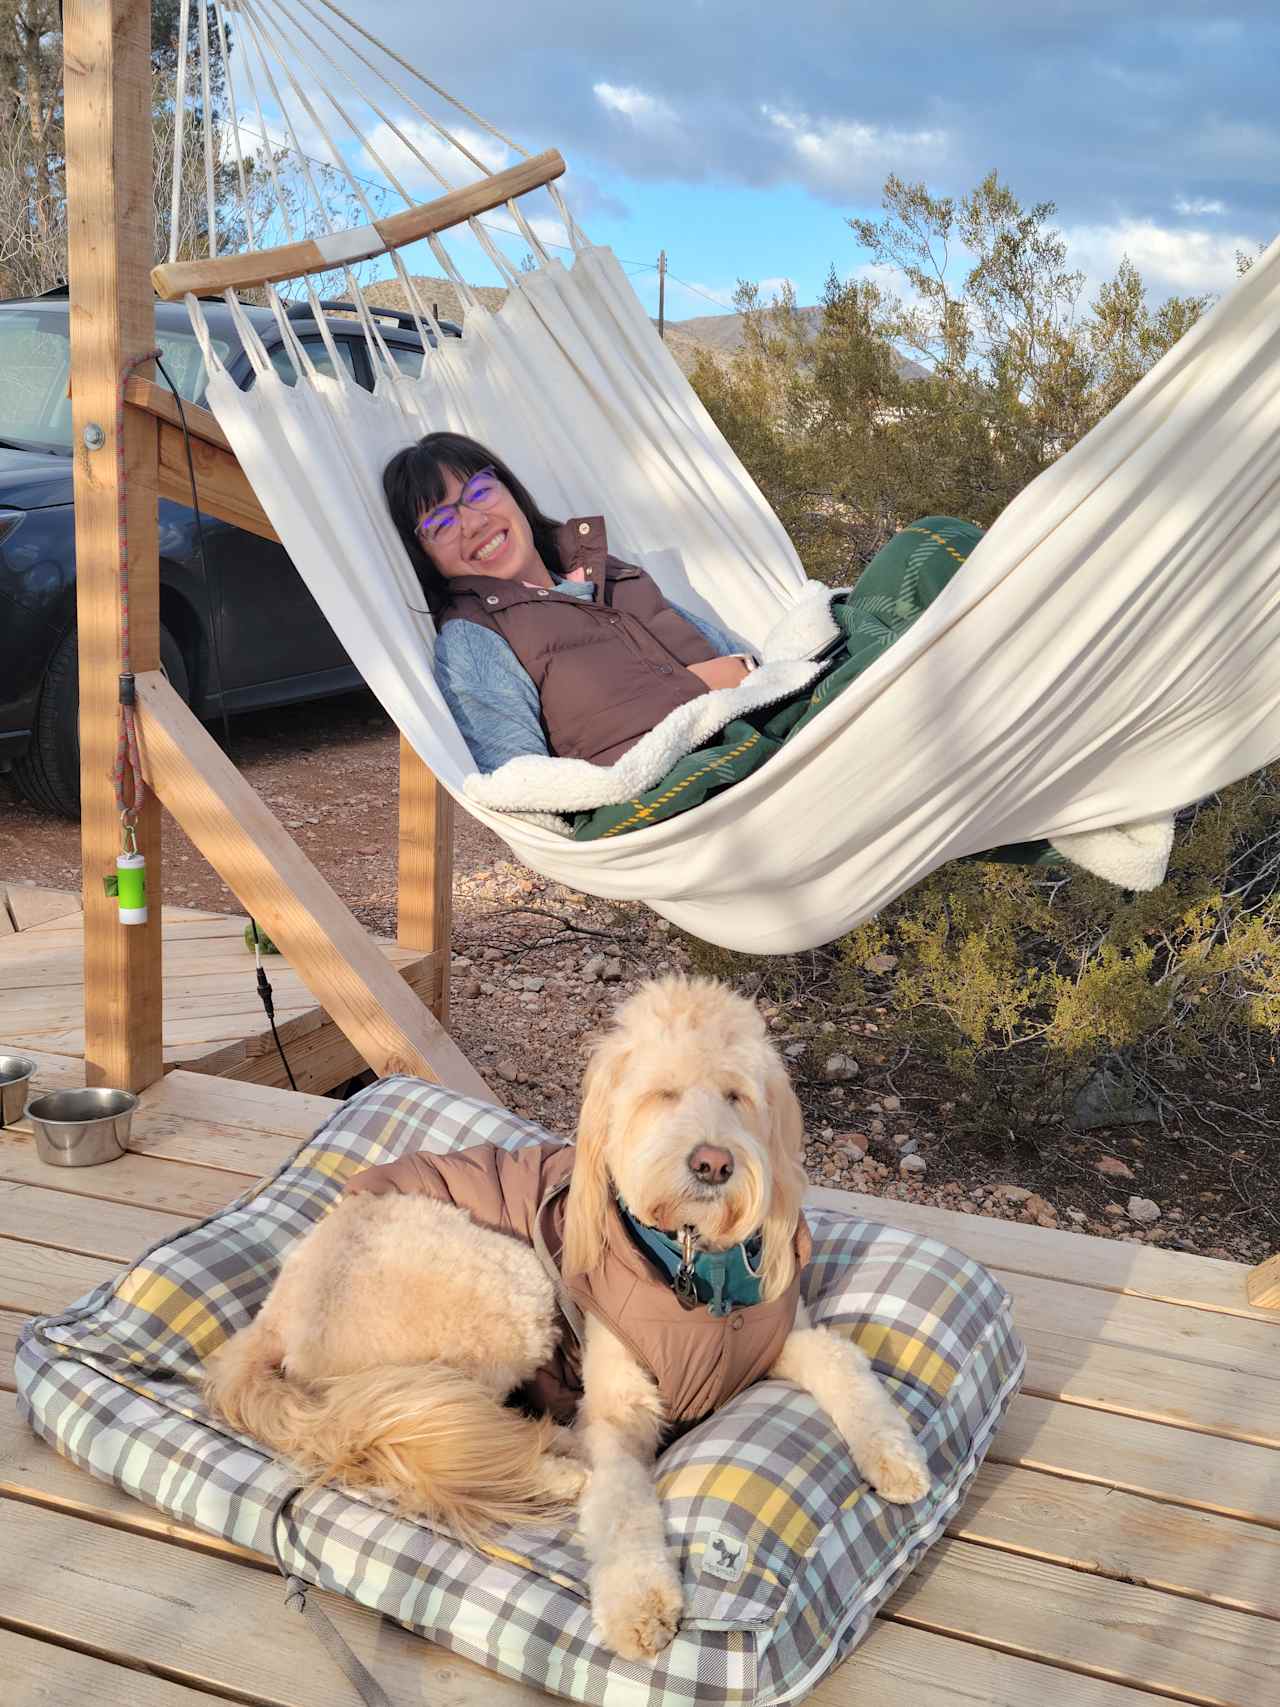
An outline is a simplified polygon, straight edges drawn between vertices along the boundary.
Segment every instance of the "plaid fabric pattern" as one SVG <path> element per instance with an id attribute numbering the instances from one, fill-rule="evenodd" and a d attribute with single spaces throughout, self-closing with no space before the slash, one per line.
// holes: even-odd
<path id="1" fill-rule="evenodd" d="M 861 1638 L 877 1608 L 940 1532 L 967 1489 L 1022 1373 L 1024 1358 L 1004 1292 L 983 1268 L 938 1242 L 824 1211 L 809 1212 L 815 1247 L 803 1290 L 815 1319 L 855 1338 L 910 1415 L 935 1477 L 930 1498 L 913 1508 L 886 1505 L 859 1479 L 839 1439 L 810 1397 L 778 1381 L 758 1384 L 667 1449 L 656 1470 L 671 1543 L 679 1551 L 686 1591 L 685 1623 L 669 1650 L 652 1666 L 619 1660 L 595 1640 L 586 1598 L 584 1554 L 571 1531 L 508 1529 L 484 1554 L 332 1487 L 289 1500 L 297 1480 L 281 1465 L 207 1414 L 193 1385 L 203 1357 L 258 1310 L 290 1245 L 332 1207 L 347 1176 L 419 1148 L 439 1153 L 487 1141 L 510 1148 L 548 1135 L 505 1111 L 402 1076 L 355 1096 L 283 1168 L 217 1215 L 146 1252 L 129 1271 L 61 1314 L 28 1325 L 16 1358 L 20 1403 L 34 1431 L 85 1469 L 184 1521 L 269 1555 L 306 1580 L 346 1594 L 467 1657 L 550 1692 L 611 1707 L 764 1703 L 801 1698 Z M 728 1556 L 740 1574 L 715 1572 Z"/>

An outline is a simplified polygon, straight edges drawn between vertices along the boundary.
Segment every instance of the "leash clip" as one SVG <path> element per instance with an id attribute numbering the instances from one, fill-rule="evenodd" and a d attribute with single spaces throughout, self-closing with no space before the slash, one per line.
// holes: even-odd
<path id="1" fill-rule="evenodd" d="M 675 1296 L 683 1309 L 694 1310 L 699 1302 L 697 1294 L 694 1271 L 694 1252 L 695 1228 L 686 1224 L 681 1233 L 683 1250 L 681 1263 L 673 1282 Z"/>

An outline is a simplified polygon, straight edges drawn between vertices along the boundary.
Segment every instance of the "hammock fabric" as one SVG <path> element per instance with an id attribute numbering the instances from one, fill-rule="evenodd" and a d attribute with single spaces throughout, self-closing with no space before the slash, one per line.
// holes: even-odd
<path id="1" fill-rule="evenodd" d="M 515 272 L 501 310 L 469 305 L 463 339 L 440 339 L 417 379 L 400 374 L 368 324 L 376 391 L 318 374 L 295 341 L 296 387 L 283 383 L 243 314 L 240 332 L 259 374 L 247 393 L 230 381 L 207 337 L 208 400 L 278 534 L 366 682 L 442 784 L 535 870 L 585 892 L 644 902 L 701 938 L 744 951 L 782 953 L 833 940 L 946 862 L 1000 845 L 1050 840 L 1064 853 L 1124 881 L 1126 851 L 1140 869 L 1168 850 L 1168 814 L 1280 758 L 1280 244 L 1275 244 L 1103 422 L 1016 498 L 917 621 L 751 774 L 684 813 L 624 835 L 586 840 L 468 796 L 469 755 L 431 678 L 431 622 L 382 498 L 380 471 L 394 451 L 429 430 L 465 431 L 507 458 L 549 514 L 606 513 L 613 551 L 648 568 L 675 602 L 710 613 L 757 650 L 806 596 L 806 577 L 787 538 L 655 333 L 613 255 L 588 244 L 566 213 L 573 265 L 544 257 L 534 272 Z"/>
<path id="2" fill-rule="evenodd" d="M 574 838 L 585 841 L 610 838 L 677 816 L 741 781 L 776 754 L 781 745 L 815 718 L 911 627 L 953 577 L 982 536 L 980 529 L 957 518 L 926 517 L 904 529 L 867 564 L 853 592 L 833 599 L 830 609 L 842 639 L 814 685 L 754 713 L 733 719 L 711 740 L 681 759 L 655 786 L 630 799 L 574 815 Z M 1065 860 L 1046 840 L 977 855 L 1002 862 L 1062 866 Z"/>

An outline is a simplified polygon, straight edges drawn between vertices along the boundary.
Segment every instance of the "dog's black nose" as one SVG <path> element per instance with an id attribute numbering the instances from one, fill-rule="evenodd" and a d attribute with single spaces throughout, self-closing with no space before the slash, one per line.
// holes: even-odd
<path id="1" fill-rule="evenodd" d="M 704 1144 L 698 1146 L 689 1154 L 688 1163 L 691 1172 L 701 1181 L 718 1185 L 727 1182 L 734 1172 L 734 1158 L 728 1150 Z"/>

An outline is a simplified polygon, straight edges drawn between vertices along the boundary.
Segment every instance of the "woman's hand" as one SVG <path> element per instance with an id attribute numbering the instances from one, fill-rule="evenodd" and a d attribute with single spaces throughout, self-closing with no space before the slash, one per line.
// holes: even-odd
<path id="1" fill-rule="evenodd" d="M 685 666 L 710 689 L 732 688 L 740 684 L 749 672 L 746 664 L 739 655 L 716 657 L 703 663 L 696 663 Z"/>

